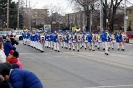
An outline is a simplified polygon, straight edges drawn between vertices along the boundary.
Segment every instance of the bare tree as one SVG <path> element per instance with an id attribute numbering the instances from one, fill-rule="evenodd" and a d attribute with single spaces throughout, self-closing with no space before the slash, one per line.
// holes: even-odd
<path id="1" fill-rule="evenodd" d="M 90 23 L 91 15 L 90 13 L 93 13 L 94 7 L 95 6 L 94 3 L 98 0 L 70 0 L 71 3 L 76 5 L 74 6 L 77 7 L 81 7 L 81 8 L 85 13 L 87 21 L 87 23 L 86 30 L 90 29 L 91 21 Z"/>
<path id="2" fill-rule="evenodd" d="M 120 5 L 123 0 L 110 0 L 110 2 L 109 2 L 106 0 L 105 1 L 104 3 L 103 1 L 103 7 L 104 17 L 103 21 L 104 19 L 104 25 L 107 29 L 107 26 L 112 32 L 114 29 L 114 25 L 116 13 L 117 9 Z M 107 24 L 106 19 L 108 19 L 108 23 Z"/>
<path id="3" fill-rule="evenodd" d="M 104 19 L 103 20 L 104 24 L 104 28 L 108 27 L 112 32 L 113 30 L 114 24 L 116 20 L 115 19 L 117 9 L 120 5 L 123 0 L 103 0 L 103 11 L 104 17 L 103 15 Z M 100 7 L 99 6 L 100 4 L 95 5 L 95 2 L 99 0 L 69 0 L 71 3 L 75 5 L 75 7 L 78 5 L 82 7 L 85 12 L 87 19 L 87 28 L 89 28 L 90 22 L 90 17 L 91 19 L 90 13 L 93 13 L 93 11 L 98 11 L 96 9 L 98 8 L 96 6 Z M 106 21 L 108 18 L 108 24 Z"/>
<path id="4" fill-rule="evenodd" d="M 62 19 L 62 15 L 66 14 L 65 13 L 64 11 L 66 10 L 62 7 L 58 5 L 55 5 L 51 4 L 43 7 L 47 9 L 48 9 L 49 13 L 49 15 L 47 19 L 47 22 L 48 20 L 50 25 L 52 22 L 60 22 Z"/>

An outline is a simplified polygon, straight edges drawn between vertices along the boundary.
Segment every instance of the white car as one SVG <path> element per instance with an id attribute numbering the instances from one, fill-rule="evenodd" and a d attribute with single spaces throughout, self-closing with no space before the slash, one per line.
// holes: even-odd
<path id="1" fill-rule="evenodd" d="M 22 33 L 23 32 L 17 31 L 15 34 L 14 38 L 17 40 L 23 40 Z"/>

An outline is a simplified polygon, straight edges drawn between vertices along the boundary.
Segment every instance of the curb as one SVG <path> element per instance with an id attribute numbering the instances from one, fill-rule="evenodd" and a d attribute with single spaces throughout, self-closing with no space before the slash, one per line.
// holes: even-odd
<path id="1" fill-rule="evenodd" d="M 133 44 L 133 43 L 126 43 L 129 44 Z"/>

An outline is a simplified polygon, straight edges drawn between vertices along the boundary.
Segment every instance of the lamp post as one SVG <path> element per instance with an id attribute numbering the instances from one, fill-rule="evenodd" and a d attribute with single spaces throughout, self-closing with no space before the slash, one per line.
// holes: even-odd
<path id="1" fill-rule="evenodd" d="M 19 4 L 20 0 L 18 0 L 18 8 L 17 19 L 17 29 L 19 29 Z"/>
<path id="2" fill-rule="evenodd" d="M 9 27 L 9 0 L 7 0 L 7 30 Z"/>
<path id="3" fill-rule="evenodd" d="M 100 32 L 102 32 L 103 28 L 103 0 L 100 0 Z"/>
<path id="4" fill-rule="evenodd" d="M 126 0 L 124 2 L 125 6 L 124 4 L 124 32 L 126 32 L 127 28 L 127 21 L 128 17 L 125 15 L 127 15 L 126 12 Z"/>

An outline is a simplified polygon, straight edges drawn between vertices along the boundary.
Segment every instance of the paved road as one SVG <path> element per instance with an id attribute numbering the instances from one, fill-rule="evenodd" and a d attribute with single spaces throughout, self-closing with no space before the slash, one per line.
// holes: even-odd
<path id="1" fill-rule="evenodd" d="M 133 49 L 131 44 L 126 44 L 126 51 L 119 51 L 115 50 L 113 51 L 111 50 L 109 56 L 104 55 L 104 51 L 101 50 L 93 52 L 88 50 L 85 51 L 84 49 L 80 50 L 80 52 L 75 52 L 63 49 L 61 49 L 61 52 L 55 52 L 49 49 L 45 49 L 45 53 L 41 53 L 33 48 L 23 45 L 21 41 L 18 47 L 17 45 L 17 49 L 20 53 L 20 59 L 21 59 L 24 66 L 24 69 L 27 69 L 34 72 L 41 80 L 45 88 L 133 88 Z"/>

